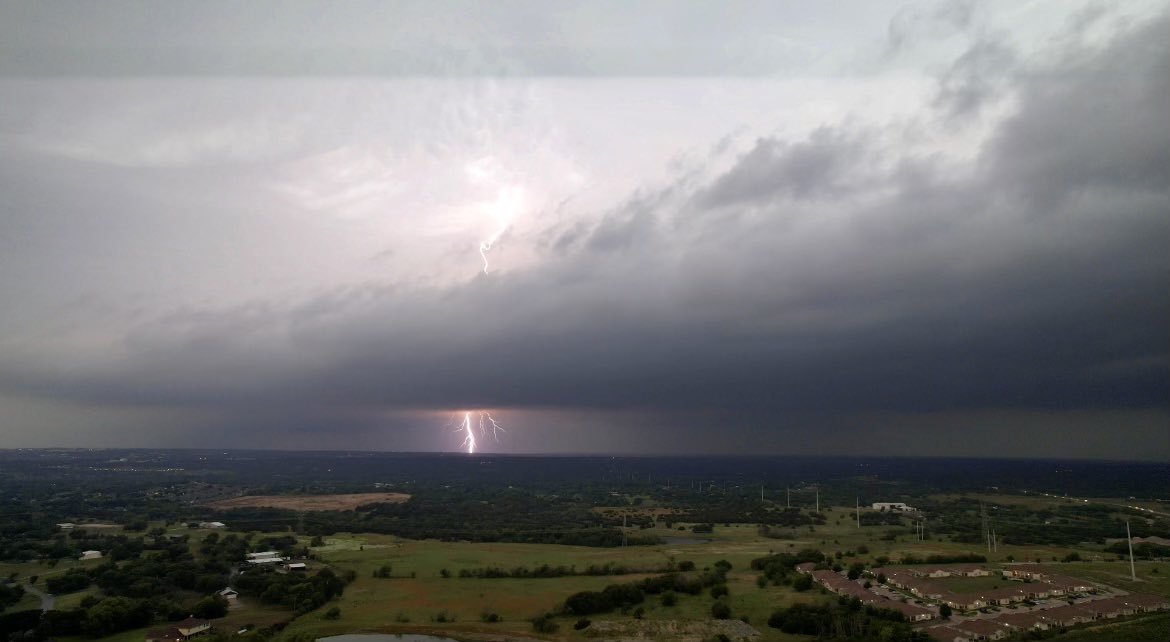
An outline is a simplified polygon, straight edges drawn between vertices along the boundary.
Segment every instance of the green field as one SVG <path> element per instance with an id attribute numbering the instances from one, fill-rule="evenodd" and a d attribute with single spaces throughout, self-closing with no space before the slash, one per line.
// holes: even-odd
<path id="1" fill-rule="evenodd" d="M 771 611 L 795 603 L 830 599 L 818 589 L 799 594 L 787 586 L 758 588 L 750 560 L 773 553 L 816 547 L 844 566 L 858 561 L 872 566 L 878 556 L 987 553 L 977 545 L 930 539 L 921 542 L 905 535 L 890 542 L 881 538 L 888 526 L 855 526 L 853 508 L 825 508 L 828 523 L 811 531 L 806 526 L 781 532 L 786 539 L 761 538 L 755 525 L 717 525 L 710 536 L 660 527 L 637 532 L 661 537 L 707 540 L 702 542 L 616 548 L 528 544 L 416 541 L 386 535 L 342 534 L 325 537 L 325 545 L 311 549 L 318 558 L 340 572 L 353 571 L 356 577 L 338 601 L 292 621 L 283 637 L 320 636 L 351 632 L 427 632 L 481 638 L 497 635 L 536 637 L 528 620 L 535 615 L 558 610 L 568 596 L 583 590 L 599 590 L 611 584 L 632 582 L 670 564 L 690 560 L 701 570 L 722 559 L 733 565 L 727 577 L 733 618 L 746 617 L 766 642 L 810 639 L 785 635 L 765 625 Z M 1129 582 L 1128 563 L 1096 561 L 1051 565 L 1054 570 L 1131 591 L 1170 595 L 1170 564 L 1138 562 L 1139 583 Z M 643 573 L 620 576 L 573 576 L 553 578 L 459 578 L 459 571 L 495 567 L 506 570 L 544 565 L 583 568 L 609 563 L 642 569 Z M 708 621 L 714 599 L 707 592 L 697 596 L 679 595 L 677 605 L 664 607 L 659 596 L 648 596 L 642 607 L 645 621 Z M 245 601 L 215 626 L 231 632 L 247 624 L 262 626 L 291 619 L 293 613 Z M 1059 559 L 1074 549 L 1047 546 L 1019 547 L 1001 545 L 989 562 Z M 1004 585 L 1005 580 L 995 575 L 976 578 L 942 578 L 934 581 L 958 593 L 977 592 Z M 29 575 L 50 576 L 82 563 L 68 560 L 53 568 L 40 564 L 0 564 L 0 573 L 14 573 L 24 582 Z M 573 619 L 561 617 L 555 639 L 583 640 L 588 636 L 572 629 Z M 75 607 L 86 594 L 98 592 L 93 588 L 57 598 L 60 608 Z M 593 616 L 594 621 L 612 620 L 638 626 L 633 614 L 615 613 Z M 107 638 L 113 642 L 139 642 L 145 628 Z M 340 607 L 341 618 L 329 621 L 322 616 L 330 606 Z M 384 565 L 392 567 L 392 578 L 375 578 L 372 573 Z M 498 613 L 502 621 L 488 624 L 480 620 L 483 613 Z M 1141 621 L 1118 626 L 1133 626 L 1137 636 L 1145 624 Z M 35 598 L 25 597 L 20 606 L 35 606 Z M 1059 639 L 1107 639 L 1088 637 L 1065 637 Z M 1038 504 L 1045 500 L 1024 498 Z"/>
<path id="2" fill-rule="evenodd" d="M 1123 641 L 1132 642 L 1165 642 L 1170 636 L 1170 614 L 1163 613 L 1154 615 L 1141 617 L 1122 622 L 1091 626 L 1087 628 L 1073 630 L 1066 633 L 1053 636 L 1049 639 L 1064 642 L 1084 641 L 1105 642 Z"/>
<path id="3" fill-rule="evenodd" d="M 1079 562 L 1049 565 L 1052 571 L 1101 583 L 1135 593 L 1146 593 L 1170 597 L 1170 564 L 1165 562 L 1147 561 L 1135 561 L 1137 582 L 1131 581 L 1130 566 L 1126 560 L 1113 562 Z"/>

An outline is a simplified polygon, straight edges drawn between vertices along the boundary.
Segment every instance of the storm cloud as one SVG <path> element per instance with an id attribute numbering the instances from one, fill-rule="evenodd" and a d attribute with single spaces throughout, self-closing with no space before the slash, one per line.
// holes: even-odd
<path id="1" fill-rule="evenodd" d="M 1067 25 L 1056 43 L 1032 48 L 980 29 L 968 3 L 939 14 L 897 12 L 876 51 L 903 57 L 923 40 L 966 33 L 965 41 L 894 115 L 813 116 L 803 128 L 763 114 L 737 138 L 738 123 L 710 124 L 711 135 L 679 146 L 668 128 L 645 144 L 683 153 L 631 179 L 622 168 L 626 129 L 615 121 L 611 170 L 621 189 L 575 177 L 590 174 L 588 136 L 575 139 L 554 89 L 538 78 L 418 86 L 448 110 L 430 135 L 393 128 L 429 117 L 409 101 L 385 114 L 358 114 L 350 128 L 313 114 L 351 113 L 371 97 L 367 89 L 321 99 L 322 88 L 275 89 L 207 135 L 207 126 L 242 93 L 228 85 L 184 117 L 144 108 L 143 147 L 118 146 L 125 134 L 105 120 L 73 119 L 50 88 L 24 78 L 6 79 L 3 92 L 27 99 L 28 107 L 0 119 L 4 312 L 0 312 L 0 395 L 22 401 L 0 422 L 13 445 L 123 444 L 251 446 L 280 441 L 291 447 L 452 448 L 434 424 L 446 411 L 499 408 L 522 427 L 501 449 L 516 451 L 759 452 L 859 452 L 1163 458 L 1170 456 L 1170 289 L 1170 123 L 1170 13 L 1117 21 L 1106 36 L 1084 37 Z M 514 184 L 526 187 L 532 216 L 510 223 L 488 274 L 480 273 L 474 229 L 463 247 L 444 215 L 465 211 L 492 220 L 497 196 Z M 49 443 L 29 429 L 38 414 L 72 424 Z M 392 218 L 376 240 L 349 243 L 381 215 Z M 318 103 L 317 111 L 281 110 L 289 93 Z M 116 79 L 63 94 L 98 99 Z M 355 141 L 375 130 L 390 137 L 382 147 L 361 147 Z M 1054 446 L 1043 437 L 1061 429 L 1078 444 Z M 536 124 L 540 142 L 507 142 Z M 65 420 L 44 406 L 80 409 Z M 1125 443 L 1099 438 L 1108 425 Z"/>

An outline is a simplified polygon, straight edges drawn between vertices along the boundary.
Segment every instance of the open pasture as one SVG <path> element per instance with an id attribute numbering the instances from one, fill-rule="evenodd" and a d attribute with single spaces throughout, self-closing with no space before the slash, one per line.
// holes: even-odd
<path id="1" fill-rule="evenodd" d="M 215 501 L 206 505 L 212 508 L 222 510 L 238 508 L 254 508 L 259 507 L 276 508 L 300 511 L 349 511 L 363 505 L 378 503 L 402 503 L 411 499 L 409 494 L 389 492 L 382 493 L 367 493 L 320 495 L 266 495 L 244 496 Z"/>

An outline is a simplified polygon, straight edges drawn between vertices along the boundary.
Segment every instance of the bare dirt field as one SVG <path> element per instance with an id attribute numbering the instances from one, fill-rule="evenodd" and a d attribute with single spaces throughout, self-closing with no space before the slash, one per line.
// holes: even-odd
<path id="1" fill-rule="evenodd" d="M 283 495 L 261 496 L 244 496 L 212 502 L 206 505 L 212 508 L 222 510 L 249 507 L 268 507 L 304 511 L 336 511 L 353 510 L 362 505 L 377 503 L 403 503 L 410 499 L 410 494 L 388 492 L 386 493 L 370 493 L 323 495 Z"/>

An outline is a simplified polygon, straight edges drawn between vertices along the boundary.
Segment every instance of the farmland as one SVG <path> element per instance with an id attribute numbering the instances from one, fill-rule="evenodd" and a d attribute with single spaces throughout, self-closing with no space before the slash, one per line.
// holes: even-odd
<path id="1" fill-rule="evenodd" d="M 1137 582 L 1129 581 L 1129 562 L 1105 541 L 1123 535 L 1126 520 L 1137 536 L 1166 535 L 1170 524 L 1144 507 L 1163 505 L 1153 496 L 1125 504 L 971 485 L 973 471 L 985 470 L 1027 489 L 1053 483 L 1044 469 L 999 462 L 897 462 L 841 460 L 538 458 L 325 454 L 127 452 L 23 455 L 4 461 L 8 506 L 0 536 L 0 574 L 25 587 L 67 586 L 56 596 L 53 638 L 76 641 L 105 638 L 118 642 L 140 641 L 147 630 L 196 612 L 212 613 L 220 640 L 302 642 L 322 635 L 360 631 L 442 633 L 461 638 L 536 637 L 558 639 L 705 639 L 720 633 L 737 638 L 751 626 L 764 641 L 808 639 L 768 625 L 778 611 L 804 604 L 809 614 L 837 601 L 818 586 L 803 586 L 789 561 L 779 572 L 751 568 L 754 561 L 779 555 L 812 555 L 821 568 L 860 573 L 878 566 L 976 558 L 991 568 L 1014 562 L 1041 563 L 1053 571 L 1126 591 L 1170 596 L 1170 571 L 1152 550 L 1136 561 Z M 1163 469 L 1087 467 L 1067 487 L 1083 494 L 1089 480 L 1101 485 L 1103 498 L 1126 497 L 1164 483 Z M 940 579 L 953 592 L 981 592 L 1004 582 L 996 576 Z M 221 618 L 212 595 L 230 585 L 241 594 Z M 921 509 L 905 513 L 870 510 L 870 501 L 900 501 Z M 29 592 L 5 609 L 5 615 L 26 614 L 40 606 Z M 246 552 L 276 551 L 278 565 L 245 565 Z M 913 639 L 907 624 L 884 623 L 894 639 Z M 626 596 L 578 601 L 589 610 L 571 610 L 569 597 Z M 111 604 L 123 610 L 115 620 L 99 619 Z M 77 561 L 86 549 L 103 552 L 102 559 Z M 214 520 L 227 528 L 197 528 Z"/>
<path id="2" fill-rule="evenodd" d="M 273 508 L 297 511 L 351 511 L 362 505 L 385 503 L 397 504 L 410 500 L 410 495 L 403 493 L 354 493 L 352 494 L 306 495 L 254 495 L 231 498 L 208 503 L 208 507 L 220 510 L 226 510 L 238 508 Z"/>

